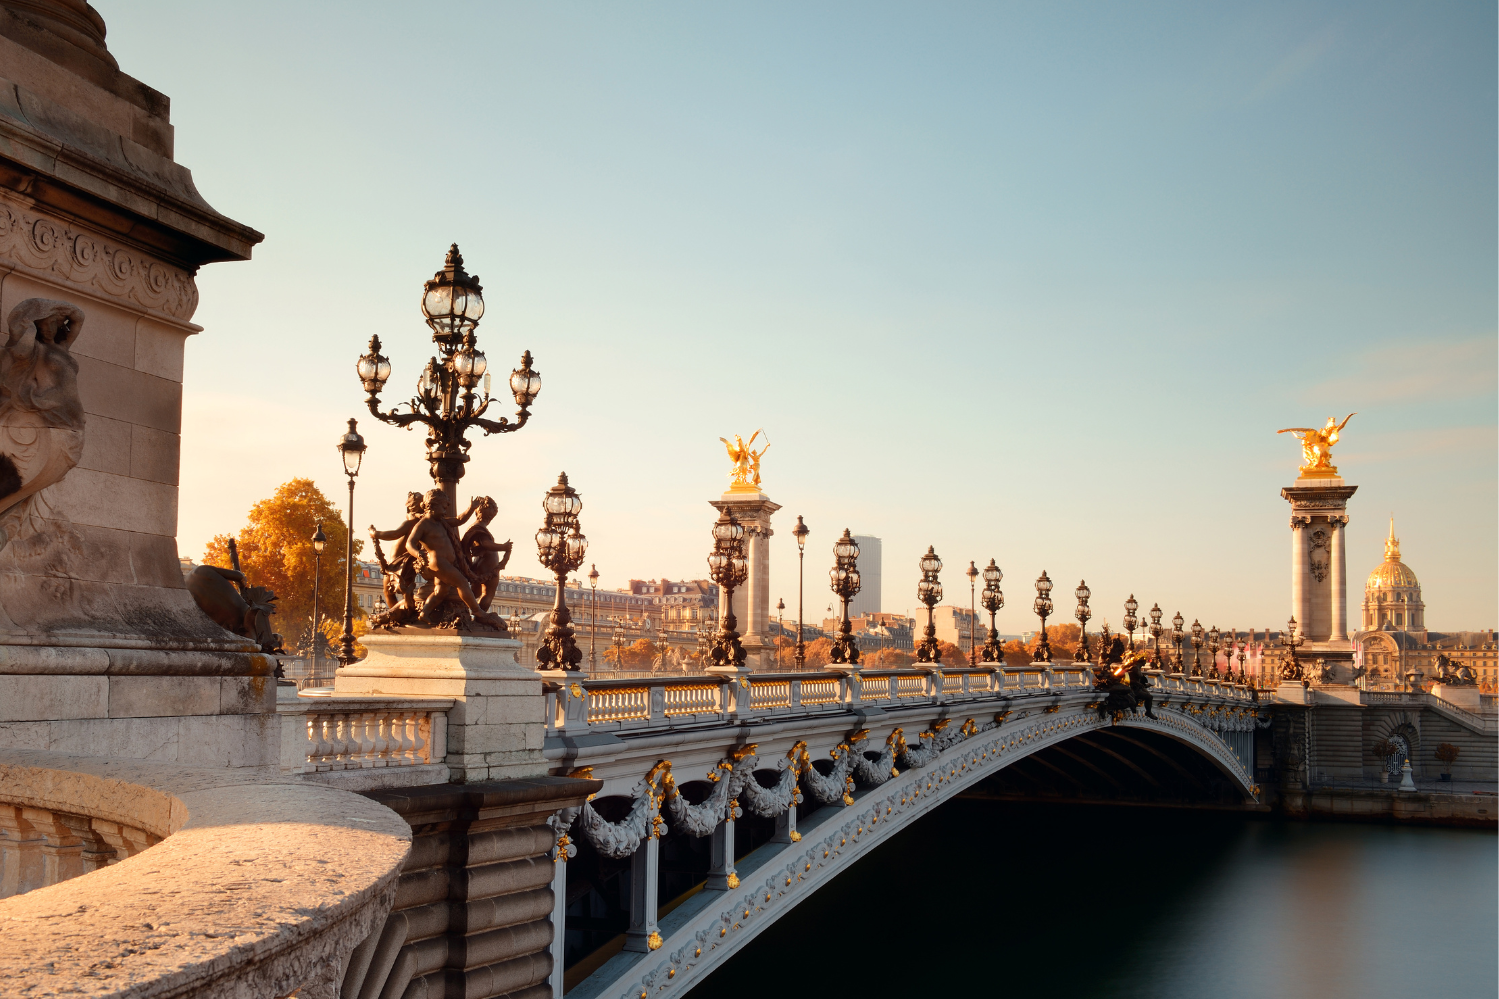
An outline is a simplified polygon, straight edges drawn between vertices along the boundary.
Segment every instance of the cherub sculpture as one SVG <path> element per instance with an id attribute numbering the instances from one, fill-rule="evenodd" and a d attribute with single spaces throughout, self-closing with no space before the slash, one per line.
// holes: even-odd
<path id="1" fill-rule="evenodd" d="M 406 504 L 407 519 L 395 529 L 382 532 L 370 524 L 369 530 L 376 556 L 382 572 L 383 592 L 387 610 L 371 619 L 372 626 L 403 624 L 413 619 L 418 610 L 415 597 L 416 561 L 415 554 L 406 547 L 406 538 L 423 514 L 423 496 L 417 492 L 408 492 Z M 388 562 L 379 543 L 383 540 L 397 541 Z"/>
<path id="2" fill-rule="evenodd" d="M 1339 440 L 1340 433 L 1355 413 L 1350 413 L 1340 424 L 1335 417 L 1329 417 L 1326 424 L 1321 428 L 1288 428 L 1277 431 L 1278 434 L 1291 433 L 1301 442 L 1304 463 L 1301 467 L 1302 471 L 1319 470 L 1335 470 L 1331 463 L 1331 449 Z"/>
<path id="3" fill-rule="evenodd" d="M 497 543 L 489 529 L 489 525 L 497 514 L 499 505 L 490 497 L 484 496 L 471 500 L 470 509 L 458 520 L 461 524 L 472 512 L 477 514 L 475 522 L 463 535 L 461 545 L 463 555 L 468 564 L 470 577 L 477 588 L 476 596 L 483 610 L 488 611 L 495 595 L 500 574 L 508 563 L 513 549 L 513 541 Z"/>
<path id="4" fill-rule="evenodd" d="M 468 624 L 464 608 L 474 621 L 502 633 L 507 630 L 503 620 L 481 607 L 471 588 L 466 562 L 460 557 L 461 544 L 458 539 L 450 501 L 441 489 L 431 489 L 424 496 L 424 516 L 413 526 L 405 544 L 417 556 L 417 569 L 432 586 L 421 595 L 420 622 L 432 628 L 449 624 L 463 629 Z"/>
<path id="5" fill-rule="evenodd" d="M 719 438 L 726 446 L 727 453 L 734 466 L 730 473 L 731 479 L 734 487 L 759 487 L 761 483 L 760 472 L 760 459 L 770 446 L 768 442 L 757 452 L 752 449 L 754 441 L 763 433 L 763 429 L 755 431 L 747 443 L 736 433 L 733 444 L 723 437 Z"/>

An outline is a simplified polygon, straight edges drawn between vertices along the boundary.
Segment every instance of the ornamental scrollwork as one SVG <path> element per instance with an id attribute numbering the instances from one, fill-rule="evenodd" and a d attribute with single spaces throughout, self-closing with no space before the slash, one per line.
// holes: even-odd
<path id="1" fill-rule="evenodd" d="M 107 298 L 132 300 L 143 308 L 183 321 L 190 320 L 198 303 L 198 291 L 192 276 L 184 270 L 73 228 L 63 221 L 0 202 L 0 255 L 37 271 L 54 274 L 72 284 L 95 290 Z"/>

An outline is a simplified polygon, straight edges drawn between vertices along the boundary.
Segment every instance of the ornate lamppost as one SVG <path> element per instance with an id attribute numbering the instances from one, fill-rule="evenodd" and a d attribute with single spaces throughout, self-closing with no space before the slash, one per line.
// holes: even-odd
<path id="1" fill-rule="evenodd" d="M 312 666 L 311 675 L 315 680 L 319 673 L 321 656 L 319 592 L 321 555 L 328 540 L 322 528 L 322 524 L 318 523 L 314 534 L 310 540 L 314 549 L 315 559 L 312 628 L 311 640 L 312 648 Z"/>
<path id="2" fill-rule="evenodd" d="M 1175 674 L 1185 674 L 1184 659 L 1184 652 L 1185 634 L 1183 629 L 1184 619 L 1178 610 L 1172 619 L 1172 627 L 1171 639 L 1175 654 Z"/>
<path id="3" fill-rule="evenodd" d="M 615 670 L 623 670 L 623 653 L 625 646 L 625 629 L 623 623 L 616 620 L 616 622 L 612 637 L 612 645 L 616 655 Z"/>
<path id="4" fill-rule="evenodd" d="M 353 509 L 355 480 L 359 472 L 366 446 L 364 439 L 357 433 L 357 420 L 350 418 L 348 422 L 348 430 L 337 445 L 348 481 L 349 498 L 348 505 L 348 534 L 346 540 L 346 593 L 343 629 L 340 639 L 339 663 L 346 666 L 355 662 L 353 624 L 353 612 L 354 602 L 352 589 L 353 571 L 352 545 L 353 535 Z"/>
<path id="5" fill-rule="evenodd" d="M 1075 592 L 1078 603 L 1075 615 L 1080 624 L 1080 632 L 1079 643 L 1074 656 L 1074 661 L 1080 663 L 1089 662 L 1090 658 L 1087 644 L 1086 625 L 1092 614 L 1088 604 L 1091 595 L 1091 591 L 1083 579 Z M 1107 652 L 1106 646 L 1102 651 Z"/>
<path id="6" fill-rule="evenodd" d="M 1149 612 L 1150 622 L 1149 631 L 1151 635 L 1154 647 L 1154 659 L 1156 668 L 1168 673 L 1161 659 L 1159 640 L 1163 632 L 1161 621 L 1163 613 L 1157 602 Z"/>
<path id="7" fill-rule="evenodd" d="M 803 629 L 804 601 L 804 552 L 806 536 L 810 533 L 800 514 L 796 525 L 792 532 L 798 547 L 798 613 L 797 618 L 798 626 L 795 653 L 795 663 L 798 670 L 805 669 L 805 647 Z"/>
<path id="8" fill-rule="evenodd" d="M 784 627 L 783 620 L 785 605 L 783 599 L 778 599 L 777 608 L 777 613 L 778 636 L 784 635 Z"/>
<path id="9" fill-rule="evenodd" d="M 1300 681 L 1307 684 L 1302 674 L 1302 670 L 1296 657 L 1296 649 L 1305 641 L 1304 637 L 1298 636 L 1296 619 L 1293 615 L 1288 621 L 1286 632 L 1282 635 L 1281 644 L 1289 650 L 1290 656 L 1289 663 L 1282 673 L 1282 678 L 1287 680 Z"/>
<path id="10" fill-rule="evenodd" d="M 723 590 L 724 607 L 720 630 L 710 649 L 710 655 L 717 667 L 743 668 L 746 655 L 741 643 L 732 604 L 734 590 L 747 579 L 747 564 L 743 546 L 744 528 L 732 514 L 725 510 L 713 527 L 714 547 L 708 559 L 711 577 Z"/>
<path id="11" fill-rule="evenodd" d="M 591 565 L 588 577 L 591 589 L 591 604 L 592 608 L 590 634 L 590 676 L 596 676 L 597 668 L 596 648 L 597 630 L 597 587 L 599 576 L 595 565 Z"/>
<path id="12" fill-rule="evenodd" d="M 837 636 L 832 645 L 829 655 L 830 664 L 858 665 L 859 651 L 853 638 L 849 610 L 850 599 L 861 589 L 861 579 L 857 567 L 859 548 L 847 527 L 834 546 L 835 564 L 830 571 L 831 590 L 841 599 L 841 619 Z"/>
<path id="13" fill-rule="evenodd" d="M 1191 640 L 1194 650 L 1194 665 L 1191 675 L 1198 678 L 1203 675 L 1200 664 L 1200 652 L 1204 639 L 1204 630 L 1199 621 L 1194 619 L 1191 629 Z"/>
<path id="14" fill-rule="evenodd" d="M 1215 624 L 1208 633 L 1208 646 L 1210 653 L 1210 667 L 1207 675 L 1212 679 L 1218 679 L 1219 675 L 1216 663 L 1217 655 L 1220 649 L 1220 643 L 1221 633 Z M 1231 676 L 1231 668 L 1227 670 Z"/>
<path id="15" fill-rule="evenodd" d="M 993 558 L 982 572 L 986 584 L 982 592 L 982 605 L 990 616 L 990 626 L 983 652 L 984 662 L 1002 662 L 1002 653 L 995 621 L 995 615 L 1004 605 L 1004 599 L 1000 586 L 1003 575 Z"/>
<path id="16" fill-rule="evenodd" d="M 1245 670 L 1245 665 L 1247 658 L 1248 643 L 1247 639 L 1239 639 L 1237 642 L 1238 658 L 1240 666 L 1239 675 L 1239 683 L 1243 684 L 1247 683 L 1247 678 Z M 1237 629 L 1234 629 L 1234 634 L 1237 635 Z"/>
<path id="17" fill-rule="evenodd" d="M 976 641 L 976 607 L 975 588 L 976 580 L 980 573 L 972 559 L 966 573 L 970 581 L 970 643 L 969 658 L 971 667 L 977 667 L 978 647 Z"/>
<path id="18" fill-rule="evenodd" d="M 917 596 L 919 601 L 927 608 L 928 618 L 923 637 L 916 650 L 917 662 L 927 664 L 940 664 L 941 652 L 937 642 L 933 608 L 942 600 L 943 590 L 939 579 L 942 563 L 934 550 L 934 546 L 929 546 L 929 550 L 918 562 L 923 577 L 918 584 Z"/>
<path id="19" fill-rule="evenodd" d="M 417 392 L 403 413 L 398 406 L 384 413 L 379 408 L 379 395 L 391 373 L 391 362 L 382 353 L 378 336 L 371 337 L 368 352 L 359 358 L 356 369 L 366 392 L 369 412 L 384 423 L 407 428 L 419 422 L 426 426 L 430 475 L 457 510 L 456 486 L 469 459 L 467 430 L 476 427 L 488 434 L 509 433 L 524 427 L 541 386 L 540 373 L 533 369 L 529 350 L 523 353 L 520 367 L 512 371 L 508 385 L 519 408 L 513 423 L 509 418 L 485 419 L 491 400 L 486 356 L 478 349 L 474 332 L 485 309 L 479 279 L 466 273 L 457 245 L 451 245 L 442 270 L 425 283 L 421 306 L 439 353 L 426 364 L 417 383 Z M 475 389 L 482 383 L 482 399 Z"/>
<path id="20" fill-rule="evenodd" d="M 578 671 L 583 655 L 576 645 L 575 635 L 565 597 L 566 577 L 581 566 L 587 547 L 587 539 L 580 531 L 579 515 L 582 505 L 579 495 L 570 485 L 564 471 L 543 500 L 544 524 L 535 535 L 540 563 L 555 575 L 556 593 L 549 625 L 535 656 L 543 668 Z"/>
<path id="21" fill-rule="evenodd" d="M 1129 633 L 1129 643 L 1128 647 L 1130 651 L 1134 651 L 1134 632 L 1140 621 L 1136 615 L 1139 605 L 1132 593 L 1125 603 L 1125 614 L 1122 622 Z"/>
<path id="22" fill-rule="evenodd" d="M 1044 569 L 1035 584 L 1037 596 L 1033 604 L 1033 610 L 1041 618 L 1041 626 L 1035 661 L 1049 663 L 1053 661 L 1046 629 L 1046 618 L 1053 612 L 1053 602 L 1049 595 L 1054 585 Z"/>

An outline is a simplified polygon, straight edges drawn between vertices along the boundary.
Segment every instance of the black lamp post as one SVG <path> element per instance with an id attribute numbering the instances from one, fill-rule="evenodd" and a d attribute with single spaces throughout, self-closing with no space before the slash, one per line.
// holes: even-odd
<path id="1" fill-rule="evenodd" d="M 916 650 L 916 660 L 921 663 L 940 664 L 941 651 L 937 641 L 934 619 L 934 608 L 942 600 L 943 590 L 939 579 L 942 563 L 934 550 L 934 546 L 929 546 L 929 550 L 918 562 L 923 577 L 918 584 L 917 599 L 927 608 L 928 618 L 923 637 Z"/>
<path id="2" fill-rule="evenodd" d="M 1240 666 L 1239 675 L 1239 683 L 1244 685 L 1247 681 L 1245 666 L 1247 658 L 1248 641 L 1240 638 L 1237 642 L 1238 658 Z M 1237 629 L 1234 629 L 1234 634 L 1237 635 Z"/>
<path id="3" fill-rule="evenodd" d="M 829 655 L 829 664 L 858 665 L 859 651 L 853 638 L 849 613 L 849 602 L 861 589 L 861 579 L 857 566 L 857 560 L 860 550 L 847 527 L 834 546 L 835 564 L 830 571 L 830 588 L 841 600 L 841 619 L 837 636 L 832 645 Z"/>
<path id="4" fill-rule="evenodd" d="M 803 630 L 804 596 L 804 551 L 806 538 L 810 532 L 799 514 L 797 523 L 792 532 L 797 544 L 799 557 L 798 610 L 797 618 L 798 626 L 795 654 L 795 663 L 798 670 L 805 668 L 805 648 Z"/>
<path id="5" fill-rule="evenodd" d="M 557 483 L 547 491 L 543 501 L 544 523 L 535 536 L 539 562 L 555 575 L 556 593 L 549 625 L 536 654 L 537 661 L 545 668 L 575 671 L 580 669 L 582 653 L 576 646 L 575 635 L 565 597 L 566 576 L 580 567 L 587 548 L 587 539 L 580 531 L 579 515 L 582 505 L 580 497 L 569 483 L 565 473 L 561 473 Z"/>
<path id="6" fill-rule="evenodd" d="M 1054 585 L 1045 570 L 1034 584 L 1038 595 L 1033 604 L 1033 610 L 1041 618 L 1041 627 L 1035 662 L 1053 662 L 1046 629 L 1046 618 L 1053 612 L 1053 602 L 1049 595 Z"/>
<path id="7" fill-rule="evenodd" d="M 1139 605 L 1132 593 L 1125 603 L 1125 614 L 1122 622 L 1129 633 L 1129 650 L 1134 651 L 1134 632 L 1139 623 L 1136 613 Z"/>
<path id="8" fill-rule="evenodd" d="M 990 616 L 990 625 L 983 650 L 983 662 L 1002 662 L 1002 653 L 995 621 L 995 615 L 1004 605 L 1004 600 L 1000 585 L 1003 575 L 993 558 L 982 571 L 985 584 L 982 593 L 982 605 Z"/>
<path id="9" fill-rule="evenodd" d="M 596 676 L 597 666 L 596 648 L 597 630 L 597 587 L 599 576 L 595 565 L 591 565 L 588 577 L 591 589 L 591 605 L 592 603 L 590 638 L 590 676 Z"/>
<path id="10" fill-rule="evenodd" d="M 1218 679 L 1219 674 L 1217 668 L 1216 661 L 1220 646 L 1221 633 L 1215 624 L 1208 633 L 1208 646 L 1210 653 L 1210 664 L 1208 675 L 1211 679 Z M 1225 671 L 1232 675 L 1231 666 Z"/>
<path id="11" fill-rule="evenodd" d="M 320 615 L 319 600 L 320 568 L 321 555 L 328 540 L 322 528 L 322 524 L 318 523 L 311 541 L 315 554 L 315 563 L 311 643 L 312 647 L 312 669 L 311 674 L 315 682 L 319 673 L 321 656 L 320 637 Z"/>
<path id="12" fill-rule="evenodd" d="M 491 402 L 486 356 L 478 350 L 474 331 L 485 309 L 479 279 L 466 273 L 455 243 L 449 249 L 443 269 L 425 284 L 421 307 L 440 355 L 430 358 L 417 383 L 417 392 L 402 413 L 398 407 L 383 413 L 379 408 L 379 395 L 391 373 L 391 362 L 382 353 L 378 336 L 371 337 L 368 352 L 359 358 L 356 369 L 366 392 L 369 412 L 384 423 L 407 428 L 418 421 L 426 426 L 430 474 L 456 511 L 456 489 L 468 458 L 467 430 L 476 426 L 488 434 L 513 432 L 524 426 L 541 386 L 540 374 L 532 368 L 529 350 L 523 353 L 520 367 L 512 371 L 508 385 L 519 408 L 514 423 L 507 418 L 492 420 L 483 418 Z M 482 382 L 482 399 L 475 390 Z"/>
<path id="13" fill-rule="evenodd" d="M 747 564 L 743 546 L 744 528 L 732 514 L 725 510 L 713 527 L 714 547 L 708 559 L 711 577 L 722 588 L 724 595 L 724 607 L 720 630 L 713 643 L 709 654 L 717 667 L 743 668 L 746 655 L 741 643 L 732 604 L 734 590 L 747 579 Z"/>
<path id="14" fill-rule="evenodd" d="M 1204 630 L 1199 621 L 1194 619 L 1191 629 L 1191 640 L 1194 650 L 1194 663 L 1191 675 L 1198 678 L 1203 675 L 1200 664 L 1200 651 L 1202 647 L 1204 638 Z"/>
<path id="15" fill-rule="evenodd" d="M 783 599 L 778 599 L 777 608 L 777 627 L 778 637 L 784 636 L 785 632 L 783 620 L 785 605 Z"/>
<path id="16" fill-rule="evenodd" d="M 1159 640 L 1163 630 L 1161 623 L 1163 612 L 1157 603 L 1152 608 L 1149 613 L 1150 620 L 1149 631 L 1151 635 L 1154 647 L 1154 659 L 1156 668 L 1167 672 L 1161 658 Z"/>
<path id="17" fill-rule="evenodd" d="M 1074 656 L 1074 661 L 1080 663 L 1090 662 L 1090 658 L 1088 648 L 1086 631 L 1087 621 L 1093 616 L 1088 604 L 1091 595 L 1091 591 L 1083 579 L 1075 592 L 1078 603 L 1075 615 L 1080 625 L 1079 643 Z"/>
<path id="18" fill-rule="evenodd" d="M 1185 621 L 1179 610 L 1172 618 L 1172 627 L 1171 639 L 1175 654 L 1175 674 L 1185 674 L 1184 661 L 1184 648 L 1185 634 L 1183 628 Z"/>
<path id="19" fill-rule="evenodd" d="M 972 559 L 965 573 L 970 581 L 970 638 L 969 661 L 971 667 L 976 667 L 978 650 L 976 639 L 976 580 L 980 573 Z"/>
<path id="20" fill-rule="evenodd" d="M 341 455 L 345 472 L 348 479 L 349 500 L 348 505 L 348 532 L 346 540 L 346 593 L 343 631 L 340 640 L 339 662 L 346 666 L 355 662 L 353 624 L 353 595 L 352 590 L 353 568 L 352 548 L 353 532 L 353 509 L 355 480 L 361 467 L 363 454 L 366 449 L 365 441 L 357 431 L 357 420 L 350 418 L 348 422 L 348 431 L 340 440 L 337 447 Z"/>

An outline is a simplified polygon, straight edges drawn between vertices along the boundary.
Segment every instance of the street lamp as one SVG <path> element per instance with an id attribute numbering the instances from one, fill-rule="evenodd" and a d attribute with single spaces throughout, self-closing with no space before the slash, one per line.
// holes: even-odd
<path id="1" fill-rule="evenodd" d="M 918 562 L 923 577 L 918 584 L 917 594 L 919 602 L 927 607 L 928 618 L 923 637 L 916 650 L 916 661 L 922 663 L 940 664 L 941 652 L 937 642 L 934 620 L 934 608 L 942 600 L 943 592 L 939 579 L 942 563 L 934 550 L 934 546 L 929 546 L 929 550 Z"/>
<path id="2" fill-rule="evenodd" d="M 1204 630 L 1199 621 L 1194 619 L 1191 629 L 1191 642 L 1194 648 L 1194 664 L 1191 676 L 1200 678 L 1203 674 L 1200 665 L 1200 652 L 1204 639 Z"/>
<path id="3" fill-rule="evenodd" d="M 418 380 L 416 393 L 401 413 L 399 405 L 384 413 L 379 408 L 379 396 L 391 374 L 391 362 L 382 354 L 379 336 L 371 337 L 368 352 L 359 358 L 355 369 L 367 394 L 367 405 L 371 414 L 384 423 L 407 428 L 418 421 L 427 427 L 427 457 L 432 478 L 457 510 L 456 486 L 469 459 L 467 430 L 478 426 L 486 435 L 512 432 L 524 426 L 541 387 L 540 373 L 533 369 L 530 351 L 524 352 L 520 367 L 512 371 L 508 385 L 519 408 L 514 423 L 507 418 L 492 420 L 483 418 L 491 402 L 486 356 L 478 350 L 474 331 L 485 309 L 479 279 L 466 273 L 457 245 L 451 245 L 442 270 L 425 283 L 421 307 L 440 355 L 429 359 Z M 482 399 L 474 390 L 482 383 Z"/>
<path id="4" fill-rule="evenodd" d="M 353 626 L 353 595 L 352 591 L 353 569 L 352 547 L 353 531 L 353 508 L 355 480 L 359 472 L 366 447 L 365 441 L 357 431 L 357 420 L 350 418 L 348 422 L 348 430 L 337 445 L 348 481 L 349 498 L 348 509 L 348 532 L 346 540 L 346 594 L 343 632 L 340 638 L 340 653 L 338 657 L 341 665 L 347 666 L 355 662 Z"/>
<path id="5" fill-rule="evenodd" d="M 966 573 L 970 581 L 970 641 L 969 658 L 971 667 L 976 667 L 978 651 L 976 640 L 976 607 L 975 588 L 976 580 L 980 573 L 972 559 Z"/>
<path id="6" fill-rule="evenodd" d="M 536 653 L 536 659 L 544 668 L 578 671 L 583 653 L 576 647 L 575 635 L 565 597 L 566 576 L 580 567 L 587 548 L 587 539 L 580 531 L 579 515 L 582 505 L 579 495 L 570 485 L 565 472 L 560 474 L 557 483 L 547 491 L 543 501 L 544 525 L 535 535 L 539 562 L 556 577 L 556 593 L 549 626 Z"/>
<path id="7" fill-rule="evenodd" d="M 1245 639 L 1238 639 L 1237 643 L 1238 657 L 1240 666 L 1238 683 L 1245 684 L 1247 680 L 1245 669 L 1245 665 L 1247 658 L 1248 641 Z M 1237 630 L 1235 627 L 1233 634 L 1237 636 Z"/>
<path id="8" fill-rule="evenodd" d="M 990 626 L 983 652 L 985 662 L 1002 662 L 1002 653 L 995 621 L 995 613 L 1004 606 L 1004 600 L 1000 585 L 1003 575 L 993 558 L 982 572 L 986 584 L 982 593 L 982 604 L 990 616 Z"/>
<path id="9" fill-rule="evenodd" d="M 1155 667 L 1167 673 L 1161 659 L 1159 640 L 1163 630 L 1161 623 L 1163 612 L 1157 602 L 1149 612 L 1150 621 L 1149 630 L 1153 642 Z"/>
<path id="10" fill-rule="evenodd" d="M 1221 633 L 1215 624 L 1208 634 L 1208 645 L 1210 653 L 1210 668 L 1208 674 L 1211 679 L 1218 679 L 1216 661 L 1220 646 Z M 1231 666 L 1227 671 L 1231 675 Z"/>
<path id="11" fill-rule="evenodd" d="M 778 636 L 784 636 L 784 626 L 783 621 L 785 605 L 784 600 L 778 598 L 777 611 Z"/>
<path id="12" fill-rule="evenodd" d="M 616 624 L 613 632 L 613 639 L 612 644 L 616 654 L 615 670 L 623 670 L 623 651 L 625 647 L 625 629 L 623 623 L 616 620 Z"/>
<path id="13" fill-rule="evenodd" d="M 1033 610 L 1041 618 L 1041 628 L 1035 661 L 1051 663 L 1052 659 L 1046 628 L 1046 618 L 1053 612 L 1053 602 L 1049 595 L 1054 585 L 1044 570 L 1035 584 L 1037 596 L 1033 604 Z"/>
<path id="14" fill-rule="evenodd" d="M 713 643 L 710 653 L 715 665 L 720 667 L 743 668 L 746 655 L 741 643 L 732 604 L 735 588 L 747 579 L 747 564 L 744 553 L 744 528 L 732 514 L 724 510 L 712 530 L 715 545 L 708 559 L 711 577 L 723 590 L 724 607 L 720 630 Z"/>
<path id="15" fill-rule="evenodd" d="M 322 524 L 318 523 L 311 541 L 315 554 L 312 632 L 311 640 L 313 661 L 311 674 L 315 683 L 319 673 L 321 656 L 320 637 L 319 591 L 321 555 L 328 540 L 322 528 Z"/>
<path id="16" fill-rule="evenodd" d="M 804 585 L 804 550 L 806 537 L 810 533 L 800 514 L 796 525 L 792 532 L 798 546 L 799 566 L 798 601 L 798 630 L 794 657 L 797 670 L 805 669 L 805 645 L 803 639 Z"/>
<path id="17" fill-rule="evenodd" d="M 1175 652 L 1175 674 L 1185 674 L 1183 649 L 1185 637 L 1183 629 L 1184 619 L 1179 610 L 1172 619 L 1172 627 L 1171 639 Z"/>
<path id="18" fill-rule="evenodd" d="M 1139 623 L 1136 613 L 1139 605 L 1132 593 L 1125 603 L 1125 614 L 1122 622 L 1129 633 L 1129 650 L 1134 651 L 1134 632 Z"/>
<path id="19" fill-rule="evenodd" d="M 1087 644 L 1086 625 L 1092 614 L 1088 604 L 1091 595 L 1091 591 L 1083 579 L 1075 592 L 1078 603 L 1075 615 L 1080 624 L 1080 632 L 1079 643 L 1074 656 L 1074 662 L 1084 663 L 1090 661 Z M 1101 651 L 1107 652 L 1106 648 Z"/>
<path id="20" fill-rule="evenodd" d="M 829 655 L 829 664 L 854 666 L 858 663 L 859 651 L 851 633 L 851 623 L 849 615 L 849 602 L 861 589 L 861 579 L 857 567 L 857 560 L 860 550 L 847 527 L 834 546 L 835 564 L 830 571 L 830 583 L 832 591 L 840 598 L 842 615 L 837 637 L 832 644 Z"/>
<path id="21" fill-rule="evenodd" d="M 596 649 L 597 629 L 597 587 L 599 576 L 595 565 L 591 565 L 588 577 L 591 589 L 591 601 L 592 605 L 590 637 L 590 675 L 595 677 L 597 669 Z"/>
<path id="22" fill-rule="evenodd" d="M 1283 670 L 1282 679 L 1295 681 L 1299 680 L 1308 685 L 1302 675 L 1302 671 L 1296 657 L 1296 650 L 1306 639 L 1297 635 L 1297 622 L 1293 615 L 1288 621 L 1287 628 L 1281 639 L 1281 644 L 1289 650 L 1290 655 L 1289 666 Z"/>

